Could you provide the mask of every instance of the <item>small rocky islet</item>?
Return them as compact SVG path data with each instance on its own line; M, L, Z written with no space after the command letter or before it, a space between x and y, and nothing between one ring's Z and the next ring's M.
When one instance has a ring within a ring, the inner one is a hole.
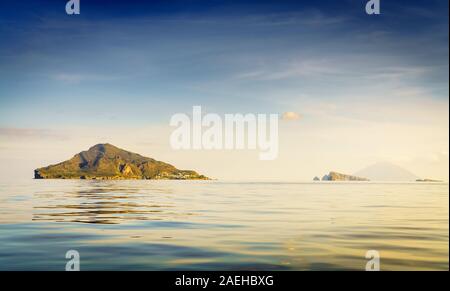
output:
M332 171L328 174L324 175L321 180L324 181L369 181L369 179L362 177L355 176L351 175L344 174ZM315 176L313 180L316 181L320 181L319 177Z

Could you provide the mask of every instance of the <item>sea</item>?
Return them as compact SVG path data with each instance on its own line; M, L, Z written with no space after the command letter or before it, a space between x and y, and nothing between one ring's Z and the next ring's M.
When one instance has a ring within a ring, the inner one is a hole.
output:
M0 270L51 270L64 271L74 252L78 254L80 270L311 270L365 270L375 253L381 270L449 270L449 184L443 183L313 182L309 183L277 182L201 181L169 181L157 180L127 181L67 180L30 180L0 182Z

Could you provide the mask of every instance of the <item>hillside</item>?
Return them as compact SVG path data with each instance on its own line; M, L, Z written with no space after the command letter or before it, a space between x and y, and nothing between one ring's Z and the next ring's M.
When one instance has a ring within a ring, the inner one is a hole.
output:
M69 160L53 165L41 168L35 170L35 178L38 179L178 179L182 180L195 179L206 180L208 178L191 170L180 170L169 164L146 157L121 149L110 144L97 144L88 150L79 153Z

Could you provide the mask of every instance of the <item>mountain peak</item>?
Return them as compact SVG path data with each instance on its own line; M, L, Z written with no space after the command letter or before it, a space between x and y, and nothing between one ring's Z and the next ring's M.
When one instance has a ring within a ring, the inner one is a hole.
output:
M409 171L401 167L386 161L381 161L383 162L378 162L363 169L355 173L355 175L362 176L366 177L373 181L414 181L418 179L418 177Z
M101 151L103 152L109 150L122 150L117 147L111 144L107 143L99 143L89 148L88 151Z

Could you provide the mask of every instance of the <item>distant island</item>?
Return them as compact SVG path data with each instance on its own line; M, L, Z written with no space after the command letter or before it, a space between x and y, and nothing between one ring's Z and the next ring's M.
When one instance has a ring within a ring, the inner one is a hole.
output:
M404 181L408 181L413 182L420 178L418 177L410 171L399 166L388 162L379 162L371 165L352 174L356 176L366 177L372 181L391 181L395 182Z
M313 178L313 181L367 181L400 182L433 182L437 183L442 182L441 180L429 179L428 178L424 179L418 177L411 172L398 166L388 162L379 162L369 166L359 171L352 175L343 174L331 171L329 174L323 176L321 180L318 176Z
M331 171L329 174L325 175L322 177L322 181L369 181L369 179L356 176L349 175ZM317 177L316 177L312 180L317 181L320 179Z
M440 180L428 179L417 179L416 182L428 182L439 183L444 182Z
M34 175L35 179L89 179L112 180L137 179L153 179L160 180L164 179L173 180L209 180L209 178L194 171L190 170L180 170L169 164L136 154L119 148L107 143L103 144L98 144L85 151L79 153L69 160L56 164L34 170Z

